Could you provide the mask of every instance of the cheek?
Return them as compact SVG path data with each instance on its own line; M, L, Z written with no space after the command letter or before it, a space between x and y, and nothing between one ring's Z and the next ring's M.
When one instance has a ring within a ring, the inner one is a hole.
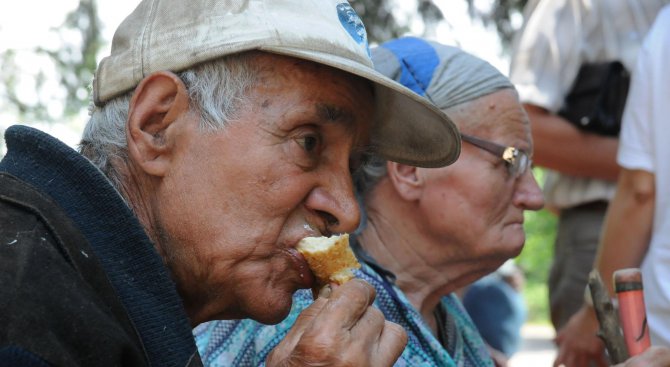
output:
M470 197L470 193L458 179L443 178L439 180L431 182L420 202L421 208L426 225L426 229L432 237L438 238L442 241L455 242L462 243L466 237L473 235L468 232L477 232L474 227L481 218L475 202L473 202L474 198Z
M484 220L485 221L491 210L492 198L496 195L490 191L490 186L482 178L474 176L468 173L455 171L454 174L434 179L430 184L422 204L429 209L430 217L441 223L463 223L469 226L476 226Z
M498 184L489 186L488 190L483 193L482 198L482 206L486 207L486 214L485 218L488 226L498 226L503 224L510 210L514 208L512 204L512 200L510 191L504 181L498 179Z
M511 199L505 189L504 184L492 177L484 177L470 173L456 172L452 176L441 179L431 184L434 188L428 191L422 201L423 210L426 216L426 221L430 231L450 240L473 249L481 245L483 241L487 242L500 240L503 235L502 231L504 220L507 215Z

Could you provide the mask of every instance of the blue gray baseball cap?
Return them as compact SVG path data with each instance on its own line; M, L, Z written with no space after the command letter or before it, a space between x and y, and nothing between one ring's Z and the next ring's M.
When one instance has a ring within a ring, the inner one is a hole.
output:
M411 90L377 72L372 65L364 25L348 2L341 0L143 0L118 28L113 38L111 54L100 62L93 83L93 99L96 106L101 106L111 99L135 88L143 78L156 71L168 70L178 72L200 63L236 53L252 50L257 50L290 56L323 64L351 73L371 81L375 91L375 120L372 127L371 142L373 151L389 160L424 167L438 167L453 163L460 154L460 134L450 119L431 103Z

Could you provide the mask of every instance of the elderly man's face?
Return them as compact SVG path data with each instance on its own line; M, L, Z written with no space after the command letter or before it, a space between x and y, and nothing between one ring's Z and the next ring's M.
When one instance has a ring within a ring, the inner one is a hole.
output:
M368 133L373 117L373 96L368 83L335 69L291 58L266 55L259 60L263 69L260 82L250 93L250 100L241 110L236 121L222 131L214 133L197 132L197 118L193 117L185 144L174 158L176 169L164 181L161 194L159 229L168 248L167 257L188 311L196 320L249 317L268 323L280 321L290 310L292 294L298 289L311 287L313 281L304 259L295 250L296 243L305 236L353 231L358 224L360 215L353 193L350 171L350 160L368 140Z
M471 144L463 142L461 155L457 162L449 167L425 170L427 179L425 194L420 202L426 231L435 239L434 244L448 243L452 246L431 245L432 259L438 262L448 260L449 264L462 260L470 263L470 270L481 274L494 270L508 258L518 255L525 241L523 226L525 209L538 210L544 205L542 195L530 169L520 178L510 177L505 162L498 157ZM509 90L494 93L481 99L470 113L454 117L461 119L465 116L483 122L483 127L472 130L465 128L463 132L505 146L512 146L532 153L532 144L527 118L518 102L514 92ZM458 126L468 126L462 123ZM435 253L441 251L441 256Z

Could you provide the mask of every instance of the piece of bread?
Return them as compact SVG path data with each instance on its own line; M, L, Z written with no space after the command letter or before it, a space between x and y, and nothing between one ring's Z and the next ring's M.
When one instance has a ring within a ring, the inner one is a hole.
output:
M353 278L353 270L361 267L349 245L349 235L345 233L341 235L336 235L329 237L307 237L302 239L297 246L297 250L303 255L316 279L316 289L320 288L330 283L342 284Z

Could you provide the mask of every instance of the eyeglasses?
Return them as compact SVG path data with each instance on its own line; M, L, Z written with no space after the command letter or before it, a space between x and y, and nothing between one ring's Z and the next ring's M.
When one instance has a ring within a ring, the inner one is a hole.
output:
M514 147L501 145L469 135L461 134L462 140L490 153L502 159L506 164L510 177L516 179L522 176L528 169L533 162L527 152Z

